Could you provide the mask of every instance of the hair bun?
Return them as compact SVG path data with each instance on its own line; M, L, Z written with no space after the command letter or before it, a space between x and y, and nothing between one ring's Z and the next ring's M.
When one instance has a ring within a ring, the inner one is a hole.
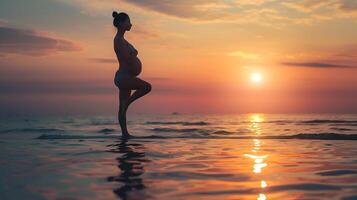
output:
M114 17L117 17L118 13L115 11L113 11L112 16L112 17L116 18Z

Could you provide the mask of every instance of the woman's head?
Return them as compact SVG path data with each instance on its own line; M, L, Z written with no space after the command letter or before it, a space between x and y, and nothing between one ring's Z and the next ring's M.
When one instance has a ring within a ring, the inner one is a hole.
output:
M113 11L112 15L114 19L113 20L113 25L119 29L129 30L127 31L129 31L132 25L130 21L129 15L123 12L118 13L115 11Z

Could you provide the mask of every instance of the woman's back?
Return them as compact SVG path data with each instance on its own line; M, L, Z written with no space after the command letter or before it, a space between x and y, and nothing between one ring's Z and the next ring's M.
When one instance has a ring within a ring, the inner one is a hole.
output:
M117 35L116 35L114 39L114 50L115 52L119 63L119 67L122 68L122 67L127 68L128 66L128 61L123 55L123 51L122 53L119 47L119 45L123 45L124 40L125 39Z

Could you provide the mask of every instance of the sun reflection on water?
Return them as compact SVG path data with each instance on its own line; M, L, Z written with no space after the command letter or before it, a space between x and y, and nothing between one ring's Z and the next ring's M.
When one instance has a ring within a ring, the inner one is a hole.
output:
M250 125L250 130L257 135L261 135L261 129L259 125L260 125L260 123L264 121L264 119L262 115L260 114L254 114L249 117L250 119L251 124Z
M268 166L268 165L265 160L269 156L267 155L263 155L258 152L261 150L262 145L262 141L258 139L253 139L253 146L251 151L254 153L250 154L244 154L244 156L254 160L253 166L252 168L252 172L257 175L262 173L263 169L264 168ZM250 120L251 124L250 123L250 128L254 135L258 136L262 134L260 123L264 121L264 119L262 115L256 114L254 114L250 116ZM259 184L261 185L259 185L262 190L267 187L267 183L265 180L261 180ZM259 193L257 199L258 200L266 200L267 196L263 193Z
M267 183L263 180L261 182L261 188L266 188L267 187Z
M259 194L258 198L256 199L259 200L266 200L267 199L265 195L263 194Z

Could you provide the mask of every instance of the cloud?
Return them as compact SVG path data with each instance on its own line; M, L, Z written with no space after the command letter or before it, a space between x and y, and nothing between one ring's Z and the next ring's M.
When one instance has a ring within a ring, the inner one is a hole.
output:
M282 62L281 64L288 66L297 67L303 67L320 68L348 68L352 67L352 66L336 64L321 62Z
M232 0L228 1L210 0L200 0L192 1L188 0L176 1L167 0L158 2L154 0L122 0L120 1L135 5L141 8L181 19L185 19L197 22L219 22L250 23L264 25L275 26L279 24L288 24L292 23L299 24L310 24L325 20L331 20L336 18L351 17L356 17L354 16L343 14L343 10L357 10L357 1L353 0L313 0L293 1L287 2L271 0L244 0L236 1ZM286 12L282 12L283 7L289 7L302 12L306 14L299 17L297 17Z
M147 40L148 39L156 39L160 38L160 34L158 32L147 27L141 26L143 25L138 24L132 29L134 30L133 33L136 37Z
M58 1L74 5L81 8L83 13L90 15L96 15L106 13L110 11L115 10L121 11L124 10L130 13L137 13L144 14L157 13L181 19L185 19L195 21L203 21L207 22L219 20L228 18L233 19L232 16L237 16L238 12L231 11L231 6L235 4L234 1L225 2L217 0L197 0L193 1L187 0L176 1L166 0L162 1L148 0L56 0ZM252 4L250 1L246 1L248 5ZM149 13L145 12L149 10Z
M283 2L282 5L284 5L287 7L295 9L299 11L308 12L310 12L316 9L323 7L327 7L333 4L335 2L328 0L302 0L304 1L288 2Z
M357 17L356 13L357 9L357 0L305 0L301 1L289 2L284 2L281 4L287 7L302 12L306 14L302 18L302 20L296 20L299 21L306 24L310 24L317 21L324 20L330 20L342 18L353 18Z
M58 52L67 52L78 51L82 48L77 44L71 41L54 36L48 33L31 30L14 28L10 27L0 26L0 54L21 54L26 55L37 56L46 55Z
M341 0L340 9L347 11L357 11L357 1L355 0Z
M258 54L253 53L249 53L241 51L236 51L228 53L229 56L234 56L239 57L245 59L256 59L260 58L260 55Z
M223 19L229 17L231 14L225 10L230 8L229 4L218 0L199 0L193 1L189 0L173 1L167 0L158 2L155 0L122 0L124 1L142 8L159 13L179 18L195 20L203 20L205 21L210 20Z
M42 80L24 80L16 81L12 80L10 81L1 81L0 88L0 94L106 94L111 93L115 91L115 86L109 82L105 82L95 81L97 82L89 81L77 81L63 80L59 81L55 80L50 81Z
M119 9L119 11L124 10L130 14L135 13L148 16L152 21L152 14L159 14L174 18L196 23L218 23L258 24L279 29L284 26L291 24L315 24L321 21L331 20L343 18L353 18L357 17L352 11L356 10L356 0L304 0L300 1L296 0L285 1L269 0L228 0L224 1L216 0L197 0L193 1L187 0L174 1L168 0L159 1L153 0L56 0L63 2L79 7L83 13L90 15L95 15L99 14L108 16L110 11ZM287 7L302 13L295 13L290 10L286 11Z

